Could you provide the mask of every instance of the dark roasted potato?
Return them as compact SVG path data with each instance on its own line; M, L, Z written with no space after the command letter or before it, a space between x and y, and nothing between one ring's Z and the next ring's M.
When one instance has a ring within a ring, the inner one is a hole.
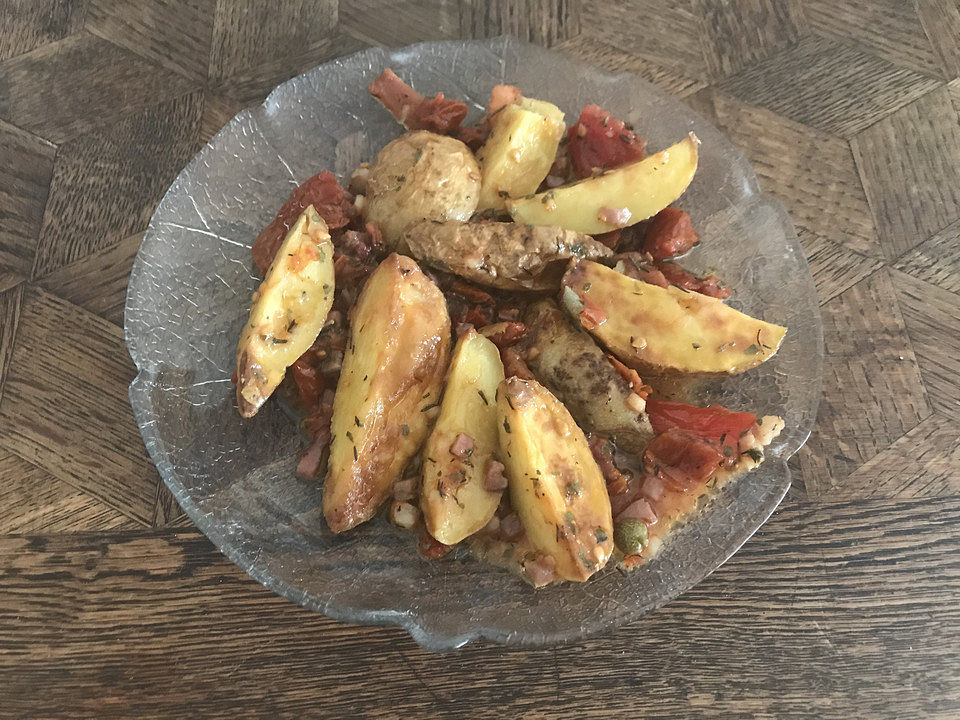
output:
M543 290L555 288L566 266L566 260L572 257L585 259L605 257L612 254L610 249L586 235L553 227L537 227L506 222L463 223L424 221L411 226L404 235L404 243L413 255L425 263L454 273L480 284L511 290Z
M544 300L530 306L523 317L529 329L527 363L534 375L564 403L579 425L588 431L611 437L627 452L640 454L654 435L643 406L643 400L633 392L629 384L613 367L604 353L586 332L573 326L567 315L552 302Z
M332 436L328 473L323 489L323 512L331 530L340 533L370 519L389 494L394 481L424 441L437 406L450 352L450 321L442 293L412 259L392 253L369 277L354 308L350 340L336 391L331 426Z

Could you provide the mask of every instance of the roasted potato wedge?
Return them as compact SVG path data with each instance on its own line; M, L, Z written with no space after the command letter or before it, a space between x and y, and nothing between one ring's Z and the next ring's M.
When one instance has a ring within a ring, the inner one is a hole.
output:
M600 342L625 364L643 373L737 374L759 365L777 352L787 329L749 316L726 305L718 299L672 286L665 288L633 279L597 263L587 261L573 264L563 277L562 284L568 310L575 310L580 322Z
M506 200L506 204L515 222L524 224L557 226L592 235L632 225L652 216L675 201L684 192L691 181L697 168L699 140L691 133L686 138L661 152L590 178L524 198Z
M427 529L434 538L447 545L456 544L485 526L493 516L500 501L502 491L484 489L490 460L497 461L499 445L495 400L497 388L504 378L504 372L498 349L491 341L470 329L459 338L452 356L439 416L423 450L423 478L420 504Z
M477 155L482 175L479 209L504 210L506 197L520 197L534 192L548 173L554 161L559 143L565 129L562 111L550 103L526 100L518 104L507 105L494 114L491 121L491 132Z
M328 473L323 489L322 506L328 525L335 533L343 532L370 518L390 493L392 485L426 437L438 400L450 353L450 321L442 293L412 259L392 253L369 277L353 310L351 334L335 395L331 428L332 436Z
M333 247L326 224L311 205L303 211L287 234L261 284L253 296L248 322L242 332L237 351L237 404L241 416L248 418L254 415L281 382L287 369L310 347L323 327L332 304L334 293Z
M380 152L367 178L367 193L364 206L364 218L378 225L388 246L403 253L406 249L401 242L402 231L416 222L426 219L463 222L469 219L478 207L481 175L477 161L468 147L457 139L425 131L418 131L405 134L387 144Z
M509 480L510 496L532 546L555 561L555 575L563 579L583 582L605 565L613 551L613 527L610 502L602 474L592 455L584 435L562 403L536 381L511 377L503 382L497 392L500 442Z
M579 425L587 431L611 437L619 447L633 454L641 454L653 436L653 431L643 407L644 401L633 392L630 385L612 366L605 354L585 331L575 326L567 314L551 301L544 300L529 306L523 319L528 328L526 362L538 381L545 385L566 407Z
M412 226L403 236L403 241L412 255L428 265L454 273L481 284L511 290L542 290L555 288L569 258L596 258L610 256L613 252L601 243L586 235L558 228L526 226L508 222L465 223L425 221Z

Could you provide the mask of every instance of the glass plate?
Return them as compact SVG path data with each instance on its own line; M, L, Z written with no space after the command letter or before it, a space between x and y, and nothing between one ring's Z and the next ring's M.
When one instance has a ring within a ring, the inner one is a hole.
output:
M633 75L607 73L554 52L505 38L486 41L425 43L394 51L373 48L320 66L277 87L260 107L239 113L185 168L165 195L149 224L130 277L125 316L126 343L139 372L130 389L131 404L148 450L166 484L195 524L233 561L262 584L301 605L347 622L402 625L425 649L450 650L478 637L509 645L538 646L572 640L629 622L675 597L716 569L757 530L783 498L791 479L785 462L807 439L818 404L822 359L821 325L814 284L793 227L780 203L760 193L754 172L740 153L711 125L679 101ZM655 151L693 131L702 139L699 171L682 200L704 242L684 262L696 271L715 270L733 287L732 305L790 328L778 356L748 374L711 383L708 400L785 418L787 426L759 470L727 486L692 522L674 532L655 559L626 577L610 568L585 584L564 584L535 591L516 576L477 561L461 548L439 561L426 561L417 554L416 538L378 519L340 537L330 534L320 513L320 484L301 482L293 475L300 442L296 428L275 401L251 420L242 422L235 409L232 375L235 347L258 278L253 274L249 246L298 183L324 168L342 178L401 131L364 88L388 65L425 95L440 91L469 103L473 120L479 117L493 85L506 81L565 110L569 122L585 103L596 103L636 126Z

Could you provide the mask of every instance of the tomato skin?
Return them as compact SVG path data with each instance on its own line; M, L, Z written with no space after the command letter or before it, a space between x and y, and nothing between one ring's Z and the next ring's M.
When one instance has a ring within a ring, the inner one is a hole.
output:
M654 216L647 228L643 243L643 250L647 252L656 260L662 260L686 253L699 242L699 236L693 228L689 215L684 211L669 205Z
M718 443L728 440L734 445L743 433L750 430L756 423L756 415L748 412L734 412L721 406L699 407L683 403L647 398L646 409L655 433L660 434L675 428L700 438Z
M289 367L298 390L300 402L311 412L319 406L321 396L326 386L323 378L311 362L313 353L309 350Z
M578 120L569 130L567 150L579 178L589 178L595 169L605 170L614 168L643 158L646 141L631 130L625 124L598 106L592 104L584 107Z
M355 212L353 206L331 172L324 171L315 175L299 186L295 188L274 219L258 236L252 248L252 254L255 262L261 273L265 274L290 228L305 208L312 204L330 231L346 226Z

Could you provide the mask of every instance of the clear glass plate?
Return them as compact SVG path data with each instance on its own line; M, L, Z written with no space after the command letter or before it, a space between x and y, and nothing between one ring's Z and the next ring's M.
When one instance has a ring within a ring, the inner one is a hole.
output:
M424 648L448 651L478 637L510 645L537 646L573 640L628 622L676 597L718 567L752 535L777 506L791 483L786 461L806 441L817 410L822 362L821 324L813 281L790 219L778 202L761 194L749 163L716 129L683 104L633 75L607 73L539 47L500 38L474 42L431 42L393 51L375 48L320 66L277 87L260 107L239 113L184 169L164 197L150 223L131 274L125 314L126 343L139 372L130 389L132 407L151 457L182 508L228 557L265 586L299 604L343 621L404 626ZM342 178L399 133L399 127L364 89L388 65L425 95L440 91L468 102L478 118L494 84L508 82L560 106L573 119L585 103L597 103L638 128L652 150L661 149L694 130L702 140L700 169L682 201L704 241L684 262L694 270L716 270L735 290L730 304L790 328L781 350L773 360L742 376L717 381L709 387L709 400L786 418L786 428L759 470L727 486L693 521L674 533L654 560L626 577L610 568L585 584L564 584L535 591L517 577L475 560L462 549L437 562L420 559L415 538L378 519L337 538L328 531L320 512L320 486L294 478L300 440L296 428L276 403L270 403L252 420L242 422L236 411L231 377L236 341L258 281L252 270L249 246L296 185L323 168Z

